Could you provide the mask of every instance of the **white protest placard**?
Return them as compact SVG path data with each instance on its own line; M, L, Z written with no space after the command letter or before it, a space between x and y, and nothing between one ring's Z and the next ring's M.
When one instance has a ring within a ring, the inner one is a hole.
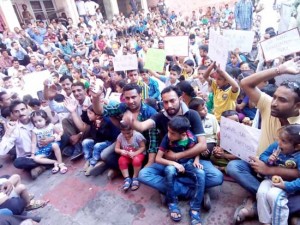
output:
M35 72L27 74L26 73L23 77L24 83L24 88L23 93L30 94L33 98L37 98L37 92L43 90L44 88L44 81L47 79L51 79L50 71L48 70L44 70L46 71Z
M253 31L235 30L223 30L223 36L224 36L231 41L229 43L228 41L229 49L230 51L234 51L237 47L238 48L240 52L246 53L251 52L255 33Z
M257 153L259 139L261 134L260 130L237 122L227 118L221 116L220 131L220 141L221 141L220 145L223 149L245 161L250 162L249 156L256 157Z
M286 56L290 54L295 53L300 51L300 36L298 28L295 28L290 30L276 36L270 39L263 41L260 43L264 56L265 60L268 61L275 59L281 56Z
M132 70L136 70L138 67L138 63L137 56L134 54L129 54L127 55L122 55L114 57L113 62L114 67L114 71L121 71Z
M228 56L228 50L229 52L228 46L229 40L225 37L222 35L211 29L210 32L209 39L209 48L208 55L214 62L215 60L217 64L220 64L220 68L224 70L225 70L226 65Z
M164 40L164 47L166 55L169 55L174 56L172 55L179 56L188 56L189 52L189 37L187 36L166 36Z
M300 81L300 74L294 75L286 74L282 74L284 75L277 76L275 77L276 85L278 86L285 81Z

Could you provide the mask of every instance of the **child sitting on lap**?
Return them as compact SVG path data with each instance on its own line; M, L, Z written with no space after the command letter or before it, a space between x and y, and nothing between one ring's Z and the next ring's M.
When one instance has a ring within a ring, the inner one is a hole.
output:
M168 124L168 132L163 139L156 157L156 162L161 164L166 165L165 170L166 181L167 189L166 196L170 213L171 219L176 222L181 220L181 214L180 210L178 206L178 200L174 188L174 182L176 177L182 176L191 178L195 184L195 193L190 203L190 210L191 224L201 224L200 212L200 208L204 193L204 183L205 177L204 173L202 169L203 167L199 161L199 155L194 158L184 158L177 161L173 161L163 158L165 152L167 151L180 152L185 151L194 146L197 142L197 138L189 130L190 126L190 122L186 117L182 116L176 116L170 120Z

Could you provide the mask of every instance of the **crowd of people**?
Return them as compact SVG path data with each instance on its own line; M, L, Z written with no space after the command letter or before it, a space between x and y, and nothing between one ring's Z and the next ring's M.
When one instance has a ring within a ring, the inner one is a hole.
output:
M126 17L121 13L115 16L110 22L104 19L98 4L92 1L75 0L80 17L77 25L70 18L51 20L49 24L42 20L33 22L29 15L21 29L16 27L13 31L4 28L0 35L0 61L1 89L0 95L1 125L0 155L10 154L15 167L29 172L34 180L49 167L54 175L58 173L68 175L68 169L64 161L68 158L73 161L84 157L85 162L84 168L85 176L98 176L108 169L107 175L110 180L121 174L124 178L123 191L137 191L142 183L156 189L161 195L168 207L170 218L174 221L180 221L182 216L178 203L178 198L190 199L190 220L192 225L203 224L200 208L211 209L210 197L207 189L223 184L224 175L230 176L250 194L236 210L233 216L236 224L257 216L262 224L282 225L297 221L295 215L299 215L300 185L299 171L300 167L300 81L286 81L279 85L274 79L284 74L300 74L299 52L270 61L265 61L258 42L277 36L276 27L269 27L261 32L260 25L261 20L251 0L240 0L233 6L225 5L192 11L190 16L184 16L179 12L169 11L163 0L159 1L156 7L147 11L138 9L136 1L129 1L133 12ZM34 200L20 180L17 174L0 179L0 221L11 220L11 224L18 224L27 217L11 216L22 214L24 210L31 210L46 206L47 201ZM221 116L262 131L258 146L257 157L252 157L250 162L244 161L220 147L220 124ZM242 52L238 49L228 53L228 62L225 69L208 57L209 31L214 30L220 33L225 29L252 30L255 34L251 52ZM189 36L189 55L184 57L174 55L166 57L162 73L144 68L147 52L151 48L164 49L164 36ZM34 97L25 92L25 77L29 74L39 75L47 70L50 75L41 85L42 89ZM138 69L115 72L113 58L131 54L138 56ZM41 218L30 218L38 222Z

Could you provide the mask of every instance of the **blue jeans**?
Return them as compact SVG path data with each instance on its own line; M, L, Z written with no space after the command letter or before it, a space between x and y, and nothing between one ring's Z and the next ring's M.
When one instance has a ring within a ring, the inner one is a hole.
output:
M253 169L251 168L250 164L242 160L233 160L228 163L228 164L226 168L226 171L228 175L235 179L235 181L254 196L255 196L260 184L260 182L257 177L257 175Z
M205 181L205 174L204 170L199 169L193 166L193 160L194 159L190 160L186 163L180 164L183 165L185 169L185 173L178 173L178 170L173 166L166 166L164 170L164 172L166 179L167 192L166 193L167 202L170 203L177 203L178 201L176 193L174 189L175 183L175 179L178 177L187 177L194 181L194 187L195 185L193 196L191 196L190 207L192 210L199 211L203 197L204 193Z
M104 149L112 144L112 142L108 141L100 142L95 144L95 141L92 139L84 139L82 142L82 147L84 154L85 159L90 162L90 165L94 166L100 159L100 155L101 153Z
M165 194L167 191L166 182L165 178L164 173L165 166L154 162L151 166L143 168L139 173L139 181L157 190L161 193ZM210 161L206 160L200 160L200 162L203 166L203 169L205 173L205 188L208 188L220 185L223 183L223 174L217 169L213 165ZM176 196L180 197L189 198L193 197L193 194L195 186L194 181L187 177L180 177L175 179L174 185L174 189Z

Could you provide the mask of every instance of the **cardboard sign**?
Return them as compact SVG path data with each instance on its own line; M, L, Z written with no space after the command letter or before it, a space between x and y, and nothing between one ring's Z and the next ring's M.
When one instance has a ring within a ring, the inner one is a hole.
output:
M230 52L231 51L233 51L237 48L238 48L240 52L246 53L251 52L255 33L252 31L234 30L223 30L223 36L224 36L231 41L228 43Z
M225 70L226 65L228 56L228 51L229 51L228 47L229 40L224 36L219 34L215 31L211 29L210 31L209 48L208 55L214 62L215 60L217 64L220 64L220 68L224 70Z
M44 90L44 81L47 79L51 79L50 71L46 70L45 71L35 72L27 74L23 76L24 84L24 89L23 93L30 94L32 97L36 98L38 97L37 94L38 91Z
M290 54L295 53L300 51L300 36L298 28L295 28L290 30L276 36L270 39L263 41L260 43L264 56L265 60L268 61L275 59L281 56L286 56Z
M166 55L169 55L174 56L172 55L179 56L188 56L189 54L189 37L187 36L166 36L164 40L164 47Z
M258 145L261 132L260 130L237 122L221 116L220 133L220 145L223 149L245 161L250 162L249 156L256 157L257 153Z
M147 54L146 55L144 67L145 69L149 69L158 72L163 72L164 65L165 63L166 55L164 50L162 49L155 49L151 48L147 50Z
M136 70L138 67L138 63L137 56L134 54L130 54L128 55L123 55L114 57L113 62L114 67L114 71L121 71L132 70Z

